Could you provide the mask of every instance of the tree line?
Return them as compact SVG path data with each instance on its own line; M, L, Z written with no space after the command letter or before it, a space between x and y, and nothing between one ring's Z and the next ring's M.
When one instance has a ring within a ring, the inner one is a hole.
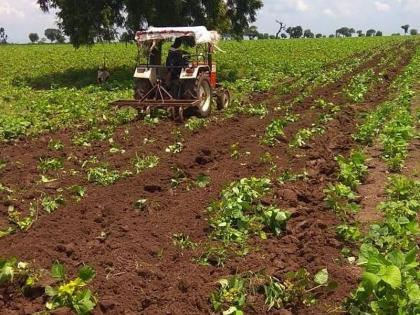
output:
M276 39L280 38L284 39L289 38L324 38L328 36L319 33L315 34L309 29L303 29L301 25L287 27L285 23L276 20L276 23L280 26L276 34L260 33L256 26L246 26L240 33L234 34L227 32L223 33L225 38L242 38L245 36L251 39ZM44 31L44 37L40 39L39 35L36 33L30 33L29 36L30 43L45 43L47 39L51 42L64 43L66 40L62 30L58 29L49 28ZM341 27L335 31L335 34L331 34L327 37L353 37L356 33L358 37L383 36L381 30L369 29L365 32L362 30L356 30L350 27ZM134 31L128 30L119 35L115 35L114 39L119 39L119 41L128 43L134 39ZM414 36L419 34L418 30L410 27L409 23L401 26L401 28L404 32L405 36L409 34ZM0 44L7 44L8 37L4 28L0 26ZM105 39L99 36L95 41L100 42ZM391 35L400 35L400 33L395 33Z
M284 39L288 38L292 39L303 38L323 38L328 36L317 32L316 34L309 29L304 29L301 25L295 26L291 26L287 27L283 22L276 20L276 23L279 24L279 29L276 34L260 33L256 26L251 26L245 29L244 34L247 37L252 40L255 39L277 39L281 38ZM358 37L362 37L383 36L382 31L373 29L369 29L365 32L362 30L356 30L350 27L342 27L337 29L334 34L328 35L329 38L338 37L352 37L357 34ZM407 35L409 32L411 36L418 35L418 30L414 28L410 29L410 25L407 24L400 27L404 30L404 34ZM399 33L395 33L391 35L400 35Z
M31 43L45 43L48 39L51 43L55 42L60 43L65 43L65 37L59 29L55 29L49 28L44 31L44 37L40 39L39 35L36 33L30 33L29 36Z

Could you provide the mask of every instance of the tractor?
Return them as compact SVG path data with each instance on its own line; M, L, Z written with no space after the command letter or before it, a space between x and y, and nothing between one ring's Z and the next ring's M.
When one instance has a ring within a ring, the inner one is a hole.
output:
M203 26L196 27L151 27L144 31L138 31L135 36L139 52L139 61L145 56L145 62L139 62L134 73L134 100L117 100L110 105L118 107L130 106L140 110L146 115L150 114L152 110L158 108L167 110L172 118L180 121L184 121L184 112L189 112L200 117L209 117L214 99L218 110L228 108L230 101L230 92L217 82L216 64L213 58L215 50L219 49L216 44L220 37L216 31L209 31ZM182 65L172 66L162 63L162 50L164 41L181 39L184 43L188 43L191 49L196 48L194 53L189 52L182 55ZM176 67L177 79L167 79Z

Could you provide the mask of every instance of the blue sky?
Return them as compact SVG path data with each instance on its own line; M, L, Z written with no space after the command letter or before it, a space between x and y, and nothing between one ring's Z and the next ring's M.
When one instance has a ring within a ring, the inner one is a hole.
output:
M369 28L380 29L386 34L397 32L402 32L400 25L409 24L414 28L420 29L420 0L342 0L338 1L316 0L264 0L264 8L259 12L256 24L261 32L276 33L276 19L283 21L289 26L301 25L305 28L309 28L315 33L331 34L338 28L344 26L354 27L356 30L360 29L365 30ZM0 0L0 26L5 28L11 42L27 42L29 32L36 32L41 36L46 28L55 26L55 14L43 14L34 0Z

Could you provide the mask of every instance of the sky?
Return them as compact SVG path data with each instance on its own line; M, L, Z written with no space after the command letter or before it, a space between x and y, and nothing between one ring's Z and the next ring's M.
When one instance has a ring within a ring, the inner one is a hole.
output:
M384 34L402 32L401 25L408 24L413 28L420 30L420 0L342 0L338 1L316 0L264 0L264 7L259 11L256 24L260 32L274 34L277 30L276 18L290 26L301 25L304 29L309 28L315 33L332 34L337 29L344 26L352 27L357 30L361 29L365 31L370 28L383 31ZM46 14L41 11L35 0L0 0L0 27L4 27L9 37L9 42L25 43L29 41L28 36L29 32L37 32L42 38L45 28L56 27L55 14Z

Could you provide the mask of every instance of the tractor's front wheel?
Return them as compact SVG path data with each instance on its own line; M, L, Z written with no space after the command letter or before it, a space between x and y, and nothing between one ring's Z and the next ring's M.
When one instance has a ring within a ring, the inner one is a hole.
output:
M220 110L222 110L228 108L230 104L231 99L229 91L226 88L219 93L217 93L216 98L217 109Z

